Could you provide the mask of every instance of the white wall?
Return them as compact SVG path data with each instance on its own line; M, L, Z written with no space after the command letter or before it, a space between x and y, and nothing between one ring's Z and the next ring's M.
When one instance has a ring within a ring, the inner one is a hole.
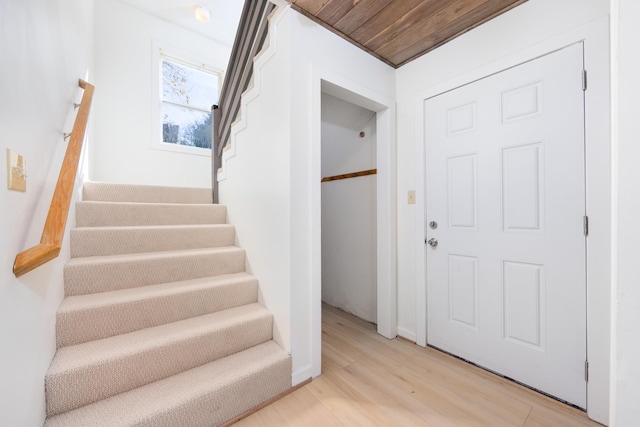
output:
M260 286L260 301L274 314L274 339L290 352L290 234L290 155L290 97L291 89L289 85L290 59L288 20L279 15L271 23L279 22L278 31L270 30L268 49L263 52L254 69L254 86L243 95L240 120L233 126L229 149L223 157L223 173L219 175L219 202L227 206L227 221L236 227L236 237L238 245L247 251L248 270L258 278Z
M227 204L230 222L237 226L239 244L247 250L249 266L259 279L263 301L274 314L277 337L282 345L291 352L293 360L293 382L297 383L320 373L320 178L320 106L321 82L317 75L330 75L336 79L353 83L374 98L385 98L392 104L395 96L394 70L285 6L277 13L277 30L271 31L269 49L274 51L274 56L264 55L257 60L259 73L254 79L256 87L245 97L252 100L243 110L242 121L238 126L229 151L225 156L220 192L221 203ZM394 110L381 114L388 124L395 115ZM387 125L385 132L388 140L393 128Z
M321 79L327 80L373 100L382 100L390 108L378 114L377 135L386 141L395 138L393 125L380 126L380 120L390 119L384 123L394 123L395 112L392 101L395 97L394 70L386 65L296 12L289 12L291 49L291 169L291 238L291 295L292 351L294 367L294 380L320 374L320 274L321 256L320 233L320 181L321 177L320 106ZM383 189L385 197L391 198L394 191L389 191L387 185L394 175L393 167L386 163L381 171L380 160L394 164L395 154L377 148L378 168L378 204L383 203L379 195ZM382 239L385 247L395 246L395 238L391 244L387 244L389 236L378 233L378 248ZM384 212L390 225L395 217L392 213ZM392 150L396 145L386 144L387 150Z
M640 368L638 364L640 357L640 335L637 328L640 323L640 251L637 246L640 241L640 228L637 223L640 216L640 194L638 187L640 180L640 145L638 141L640 130L637 105L640 92L637 82L640 71L640 57L637 52L640 41L640 4L635 0L617 0L613 2L614 14L612 23L614 36L614 96L613 100L614 116L614 179L617 187L613 197L617 204L614 219L614 259L614 281L618 283L613 305L617 310L617 329L614 333L614 360L616 364L612 383L613 395L613 425L624 427L637 425L640 418Z
M90 151L90 180L99 181L176 186L209 187L211 180L211 161L209 155L196 155L158 149L159 145L153 139L152 103L157 95L151 78L153 66L159 66L153 63L152 44L156 41L197 58L216 68L226 69L231 48L212 40L157 18L114 0L101 0L96 2L95 59L96 70L95 123Z
M322 182L322 301L375 324L377 317L376 256L376 175L371 175L350 179ZM322 160L321 169L324 177L376 168L375 145L376 141L374 112L323 93L322 98ZM362 130L365 134L359 137Z
M0 128L0 176L6 180L6 149L10 148L25 157L28 177L26 193L8 191L5 184L0 185L0 261L2 265L0 272L0 426L42 426L44 419L44 376L55 351L55 312L63 296L62 269L69 256L68 229L59 258L17 279L11 271L17 253L38 243L66 146L62 134L70 131L75 116L72 104L79 99L78 78L92 80L93 2L82 0L3 0L0 4ZM68 225L73 225L73 210Z

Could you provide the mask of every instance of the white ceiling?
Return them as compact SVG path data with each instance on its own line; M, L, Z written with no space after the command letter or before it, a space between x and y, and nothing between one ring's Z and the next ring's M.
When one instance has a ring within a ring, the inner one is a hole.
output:
M236 31L245 0L120 0L121 2L159 18L220 42L230 47L233 45ZM195 19L195 6L202 6L210 9L210 22L202 23Z

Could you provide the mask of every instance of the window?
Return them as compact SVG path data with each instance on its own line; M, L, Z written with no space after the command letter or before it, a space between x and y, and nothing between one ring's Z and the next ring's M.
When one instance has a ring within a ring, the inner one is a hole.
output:
M161 89L161 106L160 110L162 143L199 149L210 149L212 144L211 137L212 120L211 115L211 106L218 102L220 74L211 70L204 66L199 66L165 56L161 56Z

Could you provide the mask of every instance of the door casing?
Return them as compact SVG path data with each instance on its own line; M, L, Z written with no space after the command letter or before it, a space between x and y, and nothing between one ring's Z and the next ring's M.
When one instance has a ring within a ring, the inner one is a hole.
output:
M427 190L425 195L428 221L438 220L439 227L428 230L428 238L440 239L440 246L427 250L428 343L581 407L586 408L586 386L583 369L586 358L586 239L583 233L583 217L585 208L584 143L584 94L581 75L584 66L583 43L577 43L566 48L427 100L425 121ZM505 97L515 93L515 99L526 99L531 102L512 101L521 107L535 110L515 110L520 116L509 118ZM449 126L464 125L462 130L452 131ZM537 305L523 304L536 299Z
M376 242L377 246L377 330L379 334L388 338L394 338L397 334L397 303L396 258L397 254L396 211L396 180L395 101L368 89L342 76L317 67L312 67L310 71L312 94L312 105L310 113L312 148L311 176L314 177L310 199L312 216L310 290L310 342L311 366L306 366L292 374L294 385L308 379L309 373L313 378L321 374L321 336L322 332L321 317L321 178L320 160L321 156L321 94L324 92L346 101L376 112L376 188L377 212L376 216L377 228Z
M588 74L588 85L585 95L586 203L591 228L587 242L587 353L589 364L589 381L587 385L587 412L590 418L604 424L609 422L610 369L612 296L611 277L611 208L612 183L611 160L610 56L609 33L609 19L605 17L549 39L472 71L435 85L417 93L415 98L416 172L416 189L417 199L415 220L416 232L415 238L416 262L415 280L416 286L416 343L425 347L427 342L426 259L426 209L424 202L425 181L424 100L558 50L578 42L583 42L585 51L585 68Z

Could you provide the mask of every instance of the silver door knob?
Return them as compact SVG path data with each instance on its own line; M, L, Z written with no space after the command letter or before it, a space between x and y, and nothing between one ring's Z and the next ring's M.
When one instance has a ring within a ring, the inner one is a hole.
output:
M431 239L426 242L430 245L430 246L434 248L438 246L438 240L434 238Z

